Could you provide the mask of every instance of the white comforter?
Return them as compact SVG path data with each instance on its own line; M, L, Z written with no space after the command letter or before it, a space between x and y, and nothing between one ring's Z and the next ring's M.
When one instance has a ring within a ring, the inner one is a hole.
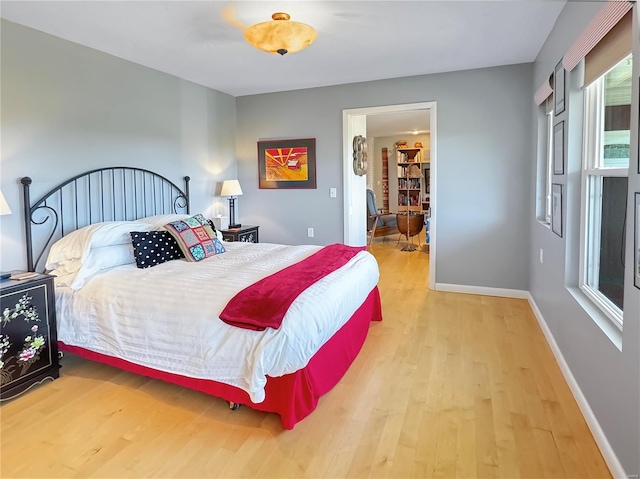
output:
M368 252L361 251L344 266L310 287L294 301L278 330L253 331L226 325L218 317L227 303L237 292L258 280L306 257L320 249L316 246L288 246L272 244L225 243L227 252L197 263L180 260L171 261L149 269L139 269L133 264L113 268L95 276L81 290L75 291L63 286L57 288L58 339L65 343L167 372L195 378L210 379L235 386L247 392L254 403L263 402L266 375L278 377L304 368L312 356L355 312L378 282L379 273L376 261Z

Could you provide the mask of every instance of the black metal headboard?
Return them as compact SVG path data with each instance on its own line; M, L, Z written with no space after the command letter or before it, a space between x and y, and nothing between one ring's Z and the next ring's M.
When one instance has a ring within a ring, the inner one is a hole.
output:
M189 176L184 177L185 189L183 190L166 178L149 170L127 167L107 167L86 172L76 176L55 187L32 205L30 201L30 192L31 178L24 176L21 180L23 187L23 204L28 271L34 271L53 240L62 237L71 232L87 225L107 221L133 220L152 215L184 212L189 214ZM41 236L46 237L34 262L34 226L48 225L48 230Z

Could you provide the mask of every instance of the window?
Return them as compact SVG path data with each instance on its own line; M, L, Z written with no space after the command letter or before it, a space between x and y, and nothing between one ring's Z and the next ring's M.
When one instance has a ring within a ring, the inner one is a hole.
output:
M551 186L553 178L553 152L554 148L553 141L553 124L554 112L552 108L546 115L547 123L547 141L545 179L545 209L544 207L545 221L547 224L551 224L551 207L552 203L551 196ZM553 103L553 95L546 101Z
M632 61L630 56L587 86L585 97L585 153L582 177L582 217L580 275L580 288L618 327L622 327L623 319L625 230L628 178L631 110Z
M553 178L553 124L554 120L553 101L553 93L541 104L538 127L539 129L539 136L542 140L538 156L538 171L536 215L538 221L542 222L549 226L551 222L551 186Z

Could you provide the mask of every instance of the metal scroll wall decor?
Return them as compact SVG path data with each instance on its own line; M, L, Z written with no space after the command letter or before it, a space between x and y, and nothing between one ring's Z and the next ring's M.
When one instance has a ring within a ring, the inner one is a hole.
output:
M359 176L364 176L367 172L367 145L366 138L360 135L354 137L353 144L353 169L355 174Z

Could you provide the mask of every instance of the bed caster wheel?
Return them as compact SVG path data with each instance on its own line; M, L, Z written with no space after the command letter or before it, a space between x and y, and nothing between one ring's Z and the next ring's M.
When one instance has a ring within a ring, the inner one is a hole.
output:
M62 351L58 351L58 358L59 360L63 358L64 356L64 352Z
M233 411L238 410L241 406L241 404L232 402L229 402L229 409Z

